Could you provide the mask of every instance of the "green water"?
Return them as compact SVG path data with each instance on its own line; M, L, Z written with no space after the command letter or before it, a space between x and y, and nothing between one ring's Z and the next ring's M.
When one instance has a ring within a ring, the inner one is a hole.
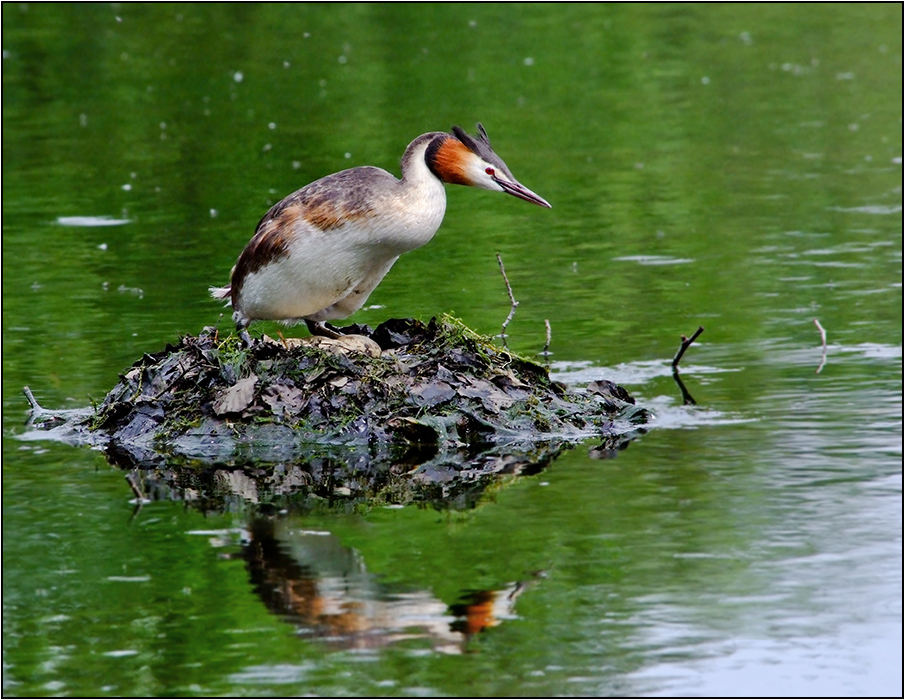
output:
M902 12L898 5L90 5L3 4L3 682L5 695L899 695L902 691ZM553 373L570 384L615 378L658 415L654 429L608 460L592 441L568 452L539 474L502 480L473 508L346 508L342 496L282 512L226 475L216 507L190 488L138 506L123 474L96 451L25 439L26 383L46 407L76 408L100 398L138 357L217 321L221 311L205 289L222 283L263 212L282 197L321 175L364 163L398 172L398 158L415 135L481 121L517 179L552 203L548 211L493 193L449 186L447 218L433 242L403 257L353 321L453 313L481 332L497 334L510 306L494 254L501 253L519 306L508 330L510 347L527 354L540 352L550 320ZM684 383L698 404L686 406L668 368L680 338L701 325L707 330L682 361ZM462 602L492 598L495 624L466 636ZM821 342L814 318L828 331L827 358L820 374Z

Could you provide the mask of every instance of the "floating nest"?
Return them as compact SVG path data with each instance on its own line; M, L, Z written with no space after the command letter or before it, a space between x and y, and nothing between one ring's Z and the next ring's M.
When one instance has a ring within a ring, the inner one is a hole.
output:
M577 392L550 378L546 368L499 347L448 316L425 323L409 319L387 321L374 329L359 324L342 329L345 336L337 340L315 337L288 341L263 338L247 348L237 336L222 338L211 328L142 358L125 371L120 381L94 409L64 412L45 410L26 392L32 405L31 426L44 436L103 449L112 463L131 469L155 470L170 487L208 490L227 480L227 491L255 493L307 486L345 495L383 493L393 503L422 497L449 498L492 475L539 470L563 450L592 437L600 440L599 454L622 448L650 417L620 386L600 380Z

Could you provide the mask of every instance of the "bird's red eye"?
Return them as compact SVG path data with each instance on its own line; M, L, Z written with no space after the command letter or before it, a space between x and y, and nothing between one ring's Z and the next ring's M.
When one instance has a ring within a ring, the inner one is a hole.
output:
M489 167L488 166L485 170L486 174L492 176L495 174L495 170L493 168Z

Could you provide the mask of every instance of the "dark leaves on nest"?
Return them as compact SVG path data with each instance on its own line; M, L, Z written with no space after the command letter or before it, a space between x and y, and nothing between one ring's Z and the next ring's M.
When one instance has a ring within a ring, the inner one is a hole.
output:
M248 349L236 338L221 340L213 330L183 338L179 344L145 356L124 374L120 383L105 398L91 427L116 439L123 430L133 437L142 430L152 431L155 440L174 440L202 425L210 430L221 424L234 436L251 441L263 423L289 431L295 441L331 442L351 440L382 443L485 444L497 435L533 442L555 436L599 433L625 406L635 403L625 390L609 381L592 382L587 392L570 392L565 386L551 380L543 367L498 347L451 319L433 319L427 324L411 319L392 319L372 330L364 325L347 328L342 342L304 339L290 342L260 340Z

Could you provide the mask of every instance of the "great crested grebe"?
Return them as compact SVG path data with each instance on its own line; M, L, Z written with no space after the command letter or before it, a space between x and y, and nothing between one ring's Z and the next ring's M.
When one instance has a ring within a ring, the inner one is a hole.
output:
M246 343L252 343L246 330L252 321L269 320L292 324L305 321L311 334L336 337L340 334L324 325L324 321L348 317L360 308L402 253L416 249L431 240L443 220L446 206L445 182L506 193L548 209L551 204L516 181L505 164L494 152L482 124L477 124L478 136L472 137L459 127L452 127L452 133L434 132L423 134L410 143L401 159L401 180L380 168L362 165L318 179L278 202L265 214L231 272L230 285L209 289L214 299L229 299L237 329Z

